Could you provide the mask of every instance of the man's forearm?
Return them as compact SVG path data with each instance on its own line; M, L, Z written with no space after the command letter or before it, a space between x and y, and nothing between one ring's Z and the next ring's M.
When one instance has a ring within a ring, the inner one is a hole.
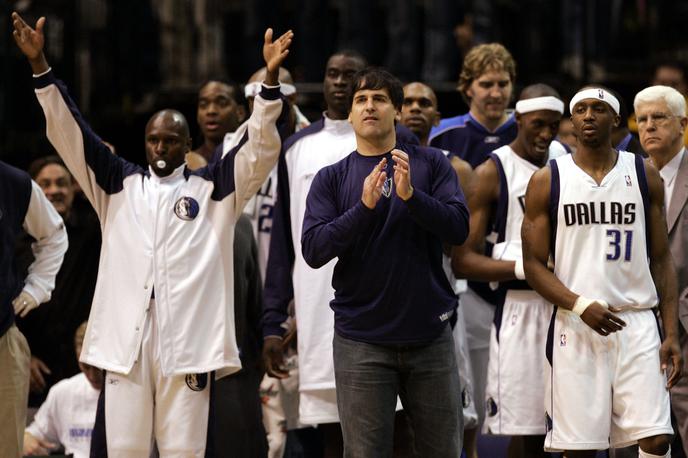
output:
M572 310L578 295L567 288L547 267L537 260L529 260L524 259L524 268L528 284L539 294L554 305L562 307L568 310Z
M367 227L374 217L374 211L368 208L359 200L354 206L341 215L326 223L313 223L314 218L308 216L310 211L306 211L302 241L302 253L307 263L314 268L319 268L339 255L343 250L347 248L362 230Z
M664 256L656 262L651 262L651 272L659 298L659 308L662 320L663 329L666 337L676 339L678 339L678 287L675 269L671 260L668 256Z
M46 72L49 68L47 61L43 52L41 52L39 56L34 59L29 59L29 63L32 69L33 75L39 75Z

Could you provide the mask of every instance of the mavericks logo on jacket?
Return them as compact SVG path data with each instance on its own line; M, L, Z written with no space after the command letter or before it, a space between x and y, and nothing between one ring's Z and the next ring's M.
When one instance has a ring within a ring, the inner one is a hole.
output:
M199 212L199 206L198 202L194 199L190 197L182 197L174 204L174 211L177 217L185 221L190 221L196 218Z

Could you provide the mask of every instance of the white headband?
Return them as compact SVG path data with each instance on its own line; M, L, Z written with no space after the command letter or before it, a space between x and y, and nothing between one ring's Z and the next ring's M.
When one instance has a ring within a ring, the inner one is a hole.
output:
M245 97L254 97L259 94L262 88L262 82L253 82L251 83L247 83L244 88ZM296 89L294 85L286 83L280 83L280 90L281 94L285 96L289 96L296 93Z
M569 108L572 114L574 106L583 99L595 99L600 100L608 104L618 116L620 112L620 104L617 98L609 92L601 88L590 88L578 91L570 101Z
M515 111L522 114L540 110L546 110L555 111L563 114L564 110L564 102L557 98L552 96L545 96L541 97L537 97L518 101L515 106Z

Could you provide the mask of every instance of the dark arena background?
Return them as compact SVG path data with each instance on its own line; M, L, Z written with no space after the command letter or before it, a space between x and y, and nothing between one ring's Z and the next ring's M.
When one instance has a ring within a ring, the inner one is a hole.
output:
M173 106L188 115L196 148L200 140L195 120L195 99L199 85L210 77L224 77L242 84L262 63L258 51L265 28L272 25L278 34L292 28L296 36L286 67L293 73L299 93L299 106L310 120L317 119L324 108L321 92L326 57L338 49L354 49L364 54L371 64L384 66L404 81L420 80L430 84L437 92L443 118L468 111L455 89L463 54L473 45L498 40L510 50L517 62L516 97L522 86L541 81L556 87L566 99L581 85L595 81L616 89L629 104L634 93L648 84L653 66L662 61L688 62L688 43L685 32L688 1L657 1L629 0L599 1L505 0L301 0L196 0L25 0L0 2L0 158L24 169L32 159L52 151L44 135L44 121L31 87L30 68L13 43L10 14L15 9L33 25L39 16L47 16L46 39L47 56L58 77L64 80L97 134L116 147L117 155L144 164L143 137L145 122L156 109Z

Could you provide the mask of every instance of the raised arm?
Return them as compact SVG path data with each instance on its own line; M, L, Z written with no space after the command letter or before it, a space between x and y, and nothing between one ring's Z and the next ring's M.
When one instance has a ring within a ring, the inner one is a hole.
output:
M31 180L31 197L23 226L26 232L36 240L32 245L32 249L35 259L29 267L23 290L13 301L15 313L23 317L32 309L40 304L48 301L55 286L55 279L59 270L68 247L68 240L66 230L62 219L36 183Z
M667 225L665 217L664 200L664 185L656 168L646 161L644 165L650 195L649 220L650 250L650 269L659 298L659 308L665 337L660 350L660 359L663 370L668 368L669 362L671 362L671 371L668 377L667 388L672 387L678 380L681 374L682 360L678 336L678 286L676 273L669 249Z
M496 165L493 160L487 160L476 169L475 191L471 193L468 200L471 217L470 222L470 231L467 241L464 245L454 247L452 253L452 267L455 277L481 281L506 281L516 279L514 261L506 261L493 259L485 255L485 238L487 234L488 226L494 214L494 209L500 193L499 178Z
M529 182L525 199L525 213L521 232L524 268L526 279L532 288L548 301L555 305L571 311L580 310L576 306L585 306L580 318L598 333L605 336L622 329L625 323L614 314L615 309L611 307L607 308L597 301L582 303L584 299L566 287L547 267L550 251L552 223L550 215L550 193L552 178L552 172L550 167L546 167L534 173Z
M267 69L266 77L260 94L255 98L253 111L248 121L247 131L241 141L220 160L211 171L215 185L214 199L220 200L234 193L236 218L240 216L246 204L262 185L277 162L281 147L281 141L277 125L280 115L287 116L288 107L283 102L280 94L278 77L279 67L288 54L293 35L290 30L273 42L272 37L272 29L267 29L264 39L263 54Z
M34 74L34 83L37 97L46 117L47 137L60 155L100 217L104 216L109 199L108 196L121 190L123 178L142 170L137 166L133 165L114 155L109 148L91 129L68 94L65 85L57 80L50 69L43 52L44 40L43 28L45 23L45 18L40 18L33 30L15 11L12 15L14 29L13 36L18 47L27 58Z

